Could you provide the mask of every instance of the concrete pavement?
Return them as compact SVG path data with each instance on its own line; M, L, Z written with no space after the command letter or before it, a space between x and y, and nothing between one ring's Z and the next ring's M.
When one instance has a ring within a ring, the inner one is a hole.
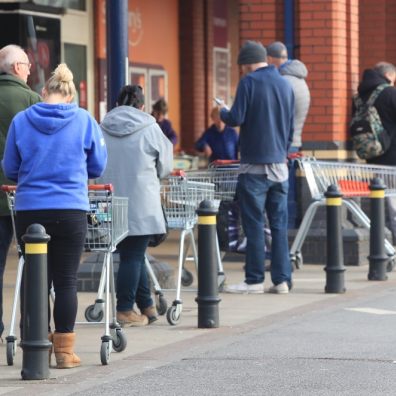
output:
M324 306L389 289L394 289L396 285L396 275L390 272L388 281L382 282L367 281L368 268L367 263L358 267L347 267L345 274L345 285L347 290L345 294L324 294L325 274L322 265L306 265L294 273L294 289L289 295L239 295L221 294L220 311L220 329L197 329L197 311L195 283L182 293L183 309L181 320L177 326L170 326L163 315L152 325L142 328L129 328L124 330L128 343L126 350L120 353L112 352L109 366L102 366L100 360L101 337L104 332L104 325L86 324L84 317L84 309L95 301L95 293L79 293L79 307L78 320L83 323L76 326L77 338L76 350L82 361L82 366L71 370L58 370L51 367L49 380L41 381L21 381L22 352L19 347L13 366L7 366L6 357L6 343L0 345L0 394L25 395L32 394L47 394L66 395L81 391L133 373L141 373L169 362L182 358L186 352L194 349L203 350L209 346L210 341L223 339L272 322L283 316L297 315ZM4 318L6 327L4 337L8 334L16 272L16 254L14 249L11 253L5 277ZM158 259L175 265L177 260L178 243L176 235L172 234L163 245L149 251ZM227 255L224 264L227 282L231 283L243 281L242 261L227 261ZM166 291L165 296L169 306L175 297L175 291ZM266 289L272 284L267 274ZM195 274L192 264L190 269Z

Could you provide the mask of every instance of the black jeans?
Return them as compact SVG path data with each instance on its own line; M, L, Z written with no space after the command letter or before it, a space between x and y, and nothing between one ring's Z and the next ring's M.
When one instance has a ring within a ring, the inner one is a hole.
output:
M0 216L0 338L4 330L3 315L3 281L4 273L8 251L12 240L13 232L11 216Z
M54 309L53 313L55 325L55 330L62 333L73 332L76 318L78 305L77 300L77 273L84 245L87 227L87 216L85 211L77 210L39 210L37 211L18 211L16 217L16 229L18 240L21 245L22 250L24 253L24 245L21 238L26 232L27 227L34 223L38 223L45 227L47 233L51 238L48 244L48 283L49 287L53 283L55 295ZM21 292L21 301L23 301L23 286Z

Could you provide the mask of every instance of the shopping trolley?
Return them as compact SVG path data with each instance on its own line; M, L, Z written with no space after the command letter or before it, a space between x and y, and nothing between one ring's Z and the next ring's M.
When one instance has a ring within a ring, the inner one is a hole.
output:
M110 184L100 184L96 185L88 185L88 191L89 205L87 234L85 242L85 251L90 252L98 251L104 253L103 263L97 296L95 304L88 306L85 312L85 317L89 323L94 322L88 319L96 318L95 322L103 323L102 320L104 315L105 334L101 338L102 342L100 352L101 361L103 365L107 365L110 357L111 351L122 352L126 347L126 338L116 318L115 285L114 279L113 254L116 249L117 244L123 240L128 234L128 198L124 197L118 197L113 195L113 186ZM110 321L110 303L111 305L111 324Z
M370 183L373 178L380 178L386 186L385 196L396 196L396 171L394 167L378 165L344 162L337 162L317 160L312 157L303 157L298 160L300 168L304 171L307 182L313 201L309 206L303 218L290 250L290 256L292 264L297 268L301 268L303 264L303 260L301 250L302 245L306 237L318 207L325 205L326 200L324 195L330 185L336 185L343 196L343 203L350 212L359 225L366 229L370 229L370 220L357 203L351 198L360 197L368 197L370 193L369 187ZM390 263L388 268L393 268L395 260L395 250L389 241L386 238L384 242L386 254L389 256Z
M106 313L104 322L99 322L105 324L105 333L101 338L102 342L100 352L101 361L104 366L108 364L111 351L122 352L126 347L126 338L116 320L112 255L116 245L126 236L128 231L127 214L128 199L113 196L112 185L89 185L89 194L90 209L88 213L88 224L85 245L85 251L101 251L105 253L102 275L102 287L106 289L106 298L100 302ZM17 243L19 258L11 321L9 334L6 338L7 344L7 364L12 366L16 354L17 340L15 332L16 316L24 263L24 259L19 244ZM3 185L1 189L6 193L12 221L13 230L15 235L14 203L15 199L16 187ZM110 302L110 292L111 292L112 314L112 324L109 319L110 309L106 302ZM51 296L53 301L55 297L51 288Z
M196 170L186 171L185 173L187 180L197 182L210 183L214 185L214 201L216 206L219 207L222 201L234 201L239 170L239 161L227 160L217 160L209 164L209 168L202 170ZM217 233L216 236L217 240L216 247L216 253L218 264L218 283L220 290L225 281L225 277ZM189 286L193 281L193 277L191 273L183 268L182 281L183 286Z
M161 181L161 199L169 229L180 230L179 246L178 267L176 287L176 297L171 306L167 311L167 320L169 324L175 325L179 322L182 310L181 289L182 283L181 283L185 254L184 246L186 236L190 237L190 242L192 249L193 259L197 270L198 266L198 259L196 246L193 232L197 219L196 209L203 200L214 200L214 184L206 182L196 181L192 181L186 178L183 171L179 171L176 175L169 176Z

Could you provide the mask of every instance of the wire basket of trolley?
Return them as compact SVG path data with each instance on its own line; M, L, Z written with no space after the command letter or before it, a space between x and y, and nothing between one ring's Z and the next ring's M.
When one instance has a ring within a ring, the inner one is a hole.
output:
M182 274L187 253L185 250L185 237L189 237L192 250L192 258L195 264L196 271L198 267L198 262L197 251L193 231L198 219L196 211L200 203L204 200L214 200L214 184L209 182L193 181L187 179L183 171L162 180L161 183L161 199L169 230L180 230L179 246L178 265L176 284L176 297L172 304L167 311L167 319L170 325L175 325L179 322L182 311L181 289L182 283Z
M191 181L211 183L214 185L214 200L219 209L219 213L217 217L217 244L218 278L218 284L220 289L224 283L225 278L220 250L225 251L235 251L239 242L243 239L241 225L239 221L239 211L235 198L237 181L239 172L239 161L231 160L216 160L210 164L207 169L186 171L186 178ZM193 279L186 269L183 269L182 283L185 287L192 283Z
M102 337L102 344L100 354L102 364L107 364L112 350L119 352L123 351L126 347L126 339L116 318L115 285L114 278L113 257L117 244L121 242L128 234L128 198L122 197L114 196L113 192L113 188L111 184L100 184L96 185L90 185L88 194L89 202L88 222L87 233L85 243L85 251L90 252L104 252L103 262L97 297L94 304L87 307L85 311L85 317L88 322L100 322L105 324L105 333Z
M100 295L102 307L104 307L106 314L104 322L105 332L101 339L100 357L103 365L108 364L111 351L122 352L126 347L126 338L115 319L114 286L112 262L112 253L115 249L116 244L124 238L128 231L127 223L124 219L127 215L128 198L114 197L111 185L92 185L88 187L89 192L90 210L87 215L88 221L87 234L85 244L85 251L103 251L105 255L101 278ZM6 338L7 344L6 352L8 365L13 365L17 347L17 339L15 331L16 319L24 264L24 260L20 246L16 240L19 258L9 334ZM15 203L16 186L2 185L1 189L6 193L12 221L13 230L15 236ZM110 324L110 307L106 302L112 301L112 321ZM53 302L56 297L51 288L50 294ZM103 297L104 289L106 294L105 300ZM89 312L93 314L93 309Z
M396 169L390 166L345 162L338 162L317 160L312 157L303 157L298 160L300 168L304 171L309 190L313 200L307 209L301 223L290 250L290 255L291 261L296 268L301 268L303 264L301 249L317 210L319 206L325 205L325 193L330 185L336 185L339 190L343 195L343 203L350 212L354 220L363 228L370 229L370 220L358 204L353 198L361 198L368 197L370 193L369 187L370 183L373 178L380 178L384 183L386 187L385 196L396 196ZM395 259L395 249L386 238L384 242L386 254L389 256L389 268L393 268Z

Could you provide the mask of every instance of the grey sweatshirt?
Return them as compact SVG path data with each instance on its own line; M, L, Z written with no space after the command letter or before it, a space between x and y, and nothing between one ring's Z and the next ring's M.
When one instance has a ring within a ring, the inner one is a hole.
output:
M310 94L308 86L305 80L307 78L308 72L306 66L300 60L292 60L283 64L279 69L280 74L284 76L290 83L293 89L295 99L294 122L294 133L292 147L302 147L302 131L308 112L310 104Z

